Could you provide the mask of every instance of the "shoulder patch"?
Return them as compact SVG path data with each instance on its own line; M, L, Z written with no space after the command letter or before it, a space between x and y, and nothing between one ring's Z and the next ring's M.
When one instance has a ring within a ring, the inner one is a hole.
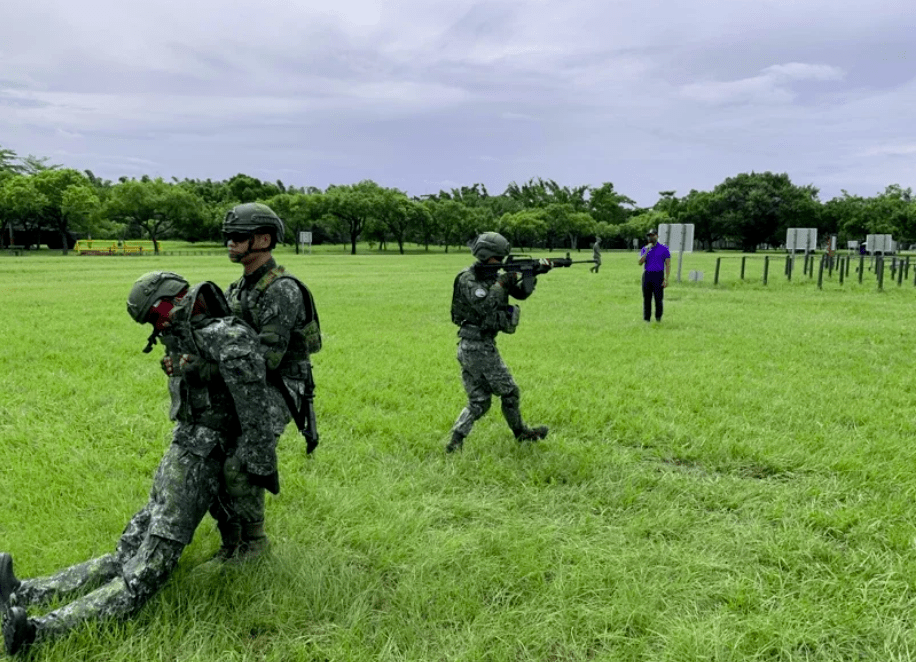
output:
M487 290L486 290L480 286L479 288L475 289L474 294L477 298L485 298L487 295Z

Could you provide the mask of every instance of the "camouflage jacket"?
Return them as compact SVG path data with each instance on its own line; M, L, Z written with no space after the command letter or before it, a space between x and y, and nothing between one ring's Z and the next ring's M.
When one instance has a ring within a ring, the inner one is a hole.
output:
M498 269L481 269L475 264L459 273L454 282L451 313L453 322L459 326L458 337L474 340L495 338L499 331L513 333L518 322L518 307L508 305L508 298L526 299L532 292L525 292L518 283L507 289L497 282Z
M226 454L235 453L249 472L261 475L269 475L277 471L276 444L277 438L264 411L264 404L269 398L264 359L260 353L257 335L247 325L230 317L216 318L199 315L186 321L177 323L164 332L162 338L174 366L180 365L182 355L198 356L209 367L216 367L217 371L209 370L204 380L195 369L175 370L169 380L169 389L172 399L170 418L181 423L197 425L219 431L222 435L201 437L209 440L209 448L194 448L188 450L205 456L216 443L212 440L222 437Z
M251 326L258 334L260 349L268 370L276 370L286 378L305 378L310 374L307 365L301 365L309 360L310 354L320 350L320 329L313 299L304 284L286 271L272 258L252 274L244 276L229 286L225 294L233 314Z

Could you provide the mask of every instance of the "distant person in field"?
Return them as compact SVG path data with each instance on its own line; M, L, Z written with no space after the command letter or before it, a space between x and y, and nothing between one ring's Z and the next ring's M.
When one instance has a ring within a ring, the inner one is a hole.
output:
M270 396L265 404L277 437L281 435L296 411L297 425L308 439L308 453L312 452L318 441L313 406L315 385L310 356L321 349L320 325L314 299L303 283L275 261L271 252L285 237L285 227L278 215L268 206L260 203L246 203L235 207L225 215L222 230L230 261L242 265L243 273L225 292L232 313L253 328L258 335L260 351L266 363ZM224 557L251 558L266 551L269 543L264 530L264 490L230 504L229 521L221 526ZM298 422L308 420L307 427Z
M452 321L459 326L458 335L459 339L457 357L462 369L462 378L468 401L451 430L451 438L446 447L446 452L455 452L461 449L475 422L490 409L492 395L501 397L502 414L518 442L535 441L545 438L549 432L547 426L529 427L524 424L520 409L520 391L496 346L496 337L499 332L514 333L518 325L520 312L519 307L509 305L509 296L521 300L527 299L534 291L535 280L527 288L517 273L507 272L499 273L499 266L510 252L510 244L503 236L495 232L486 232L476 238L471 247L472 254L479 261L458 274L454 282L451 310Z
M653 298L655 303L655 318L657 322L661 321L663 313L663 302L664 290L667 286L670 273L670 250L662 244L658 243L657 231L653 229L647 232L647 244L641 249L638 265L645 265L642 279L643 309L643 317L646 324L651 321Z
M590 268L590 272L598 273L601 265L601 259L600 238L597 238L592 247L593 251L593 256L594 266Z
M0 552L0 611L6 653L14 656L34 643L53 639L92 619L133 616L166 582L207 511L220 512L220 504L235 495L247 493L253 487L278 490L275 448L277 438L263 407L269 397L265 367L257 336L248 326L232 317L219 286L206 282L192 288L184 278L172 272L150 272L136 280L127 299L127 311L136 322L154 326L145 353L161 338L174 367L169 379L170 416L175 422L172 440L155 473L148 503L127 523L114 552L70 567L52 576L20 580L14 574L12 557ZM55 602L60 606L40 616L28 617L26 608ZM213 367L212 373L201 379L202 366ZM192 353L206 363L182 359Z

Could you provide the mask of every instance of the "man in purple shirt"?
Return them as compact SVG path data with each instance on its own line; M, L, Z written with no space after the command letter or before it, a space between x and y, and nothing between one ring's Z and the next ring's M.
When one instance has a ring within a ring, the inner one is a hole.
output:
M655 301L655 317L657 322L661 321L663 310L663 292L668 283L668 277L670 273L670 252L668 248L658 242L656 230L652 229L647 232L647 243L641 251L638 265L646 265L642 280L642 287L644 307L644 322L649 323L651 319L652 302L653 296Z

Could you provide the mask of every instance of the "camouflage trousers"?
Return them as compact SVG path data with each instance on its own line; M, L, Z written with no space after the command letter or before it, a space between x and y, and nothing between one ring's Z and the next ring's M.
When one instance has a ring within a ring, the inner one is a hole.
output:
M497 394L501 399L502 413L508 425L513 432L523 430L524 426L520 410L520 391L511 374L499 353L494 340L481 340L461 339L458 345L457 358L461 366L463 384L469 400L453 426L452 432L465 437L470 433L475 422L490 410L492 396Z
M202 458L173 442L166 452L156 471L148 502L128 523L113 553L69 567L51 576L23 580L15 595L15 602L22 606L40 605L81 595L49 613L31 619L37 626L36 640L40 641L58 637L86 621L103 618L131 616L165 584L198 525L216 498L221 485L222 457L218 452Z
M231 496L221 491L210 513L217 521L221 530L231 530L236 524L241 526L243 539L247 539L247 532L252 529L262 531L261 527L253 526L263 524L265 517L265 488L250 485L244 494L237 496ZM291 418L287 404L275 387L269 388L270 398L264 405L264 412L271 422L272 429L277 438L282 435ZM304 379L293 379L284 377L284 382L296 406L300 406L307 388L315 387Z

